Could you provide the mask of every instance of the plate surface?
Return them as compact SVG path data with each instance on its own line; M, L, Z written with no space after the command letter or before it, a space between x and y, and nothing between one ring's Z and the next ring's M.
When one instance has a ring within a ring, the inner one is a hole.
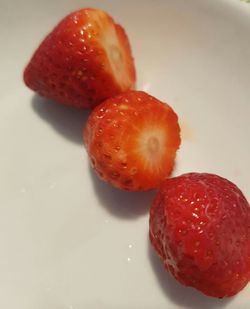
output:
M181 286L167 275L148 243L148 210L154 193L127 193L116 190L98 180L90 169L81 136L87 113L80 113L49 102L33 94L22 82L22 72L30 57L40 41L63 16L80 7L98 7L106 10L125 27L131 40L138 73L137 89L143 89L173 106L179 115L182 127L183 143L178 155L175 175L190 171L215 172L235 182L250 200L249 174L250 134L250 86L250 4L237 0L215 0L109 1L26 0L20 1L0 0L0 44L1 48L0 99L0 143L1 147L0 180L0 307L7 309L47 309L154 308L159 309L198 308L247 308L250 303L250 285L236 297L228 300L217 300L206 297L192 289Z

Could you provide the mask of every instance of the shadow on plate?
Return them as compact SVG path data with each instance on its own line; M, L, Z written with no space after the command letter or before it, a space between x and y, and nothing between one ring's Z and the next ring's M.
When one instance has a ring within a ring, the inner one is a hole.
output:
M227 306L233 298L218 299L210 297L205 296L200 292L195 289L190 287L186 287L177 282L172 276L167 273L162 264L159 258L154 251L151 246L150 241L148 241L148 254L150 263L159 283L159 285L166 297L182 308L197 309L217 309Z
M82 138L82 134L83 128L90 113L90 111L84 110L76 109L59 104L55 102L39 96L34 94L31 104L33 109L38 116L47 122L60 134L67 139L75 143L79 144L83 144Z
M155 191L141 192L129 192L120 190L113 187L110 184L106 183L100 179L98 177L89 164L89 172L91 176L96 196L98 196L100 203L107 211L113 215L122 219L135 219L140 216L144 215L148 212L153 198L155 194Z

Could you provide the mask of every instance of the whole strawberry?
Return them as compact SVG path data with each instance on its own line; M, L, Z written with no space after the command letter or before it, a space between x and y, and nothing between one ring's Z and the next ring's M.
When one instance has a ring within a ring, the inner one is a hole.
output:
M88 119L84 133L84 137L86 148L92 163L93 167L102 179L119 188L130 191L143 191L158 187L165 178L170 175L173 168L177 150L180 144L180 131L177 116L170 106L141 91L129 91L107 100L96 107Z
M112 18L102 10L92 9L81 9L65 17L44 40L35 52L24 72L24 80L27 86L36 92L40 95L62 103L68 105L80 108L89 108L94 106L106 99L119 93L132 88L135 82L135 70L129 42L126 34L122 27L114 22Z
M248 202L236 185L227 180L216 175L209 174L189 173L178 177L166 180L162 185L154 201L150 211L150 241L163 262L166 269L181 283L195 288L210 296L222 298L234 295L244 288L250 279L250 210Z

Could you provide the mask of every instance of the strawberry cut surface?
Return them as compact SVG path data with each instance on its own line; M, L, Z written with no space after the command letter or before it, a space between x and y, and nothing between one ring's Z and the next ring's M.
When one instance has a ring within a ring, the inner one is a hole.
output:
M84 137L86 148L91 160L92 165L102 179L121 189L132 191L144 191L158 187L163 180L171 174L174 165L176 154L180 144L180 130L177 115L170 106L141 91L129 91L107 100L95 108L88 120L84 132Z
M111 18L108 14L101 10L93 9L82 9L66 16L52 31L44 40L35 52L24 72L24 80L27 86L36 92L40 95L64 104L80 108L91 108L110 97L116 95L133 87L135 82L135 68L129 41L124 29Z
M150 239L152 244L167 270L181 283L195 288L210 296L222 298L234 295L244 288L250 279L250 210L248 202L238 187L231 182L217 175L203 173L190 173L164 181L152 205L150 212Z

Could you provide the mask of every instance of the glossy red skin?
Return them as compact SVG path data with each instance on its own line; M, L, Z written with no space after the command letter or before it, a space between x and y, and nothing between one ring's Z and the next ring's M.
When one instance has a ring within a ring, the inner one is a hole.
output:
M79 108L92 108L104 100L121 92L133 87L135 82L135 69L131 50L128 38L124 30L120 25L116 24L110 16L106 15L106 22L114 25L119 40L126 50L126 62L129 72L130 85L124 90L115 79L103 48L96 38L96 34L103 29L88 29L83 31L90 21L88 12L97 11L93 9L83 9L76 12L71 13L62 20L44 40L35 52L24 72L24 80L26 85L40 95L61 103L67 105Z
M174 164L177 151L180 145L180 129L177 115L170 106L162 102L142 91L128 91L113 98L107 100L95 108L88 119L84 132L84 141L93 167L100 177L100 178L118 188L129 191L146 191L158 187L163 180L171 174ZM148 126L152 123L157 125L160 124L167 136L167 143L163 160L158 162L157 170L149 170L145 168L143 158L137 153L138 145L138 134ZM121 153L126 154L126 161L120 158ZM119 109L123 105L127 105L127 109Z
M220 298L234 295L244 288L250 279L250 210L248 202L241 191L232 183L225 179L215 175L209 174L190 173L181 176L166 180L162 185L152 205L150 212L150 241L163 262L166 269L180 282L185 285L194 287L207 295Z

